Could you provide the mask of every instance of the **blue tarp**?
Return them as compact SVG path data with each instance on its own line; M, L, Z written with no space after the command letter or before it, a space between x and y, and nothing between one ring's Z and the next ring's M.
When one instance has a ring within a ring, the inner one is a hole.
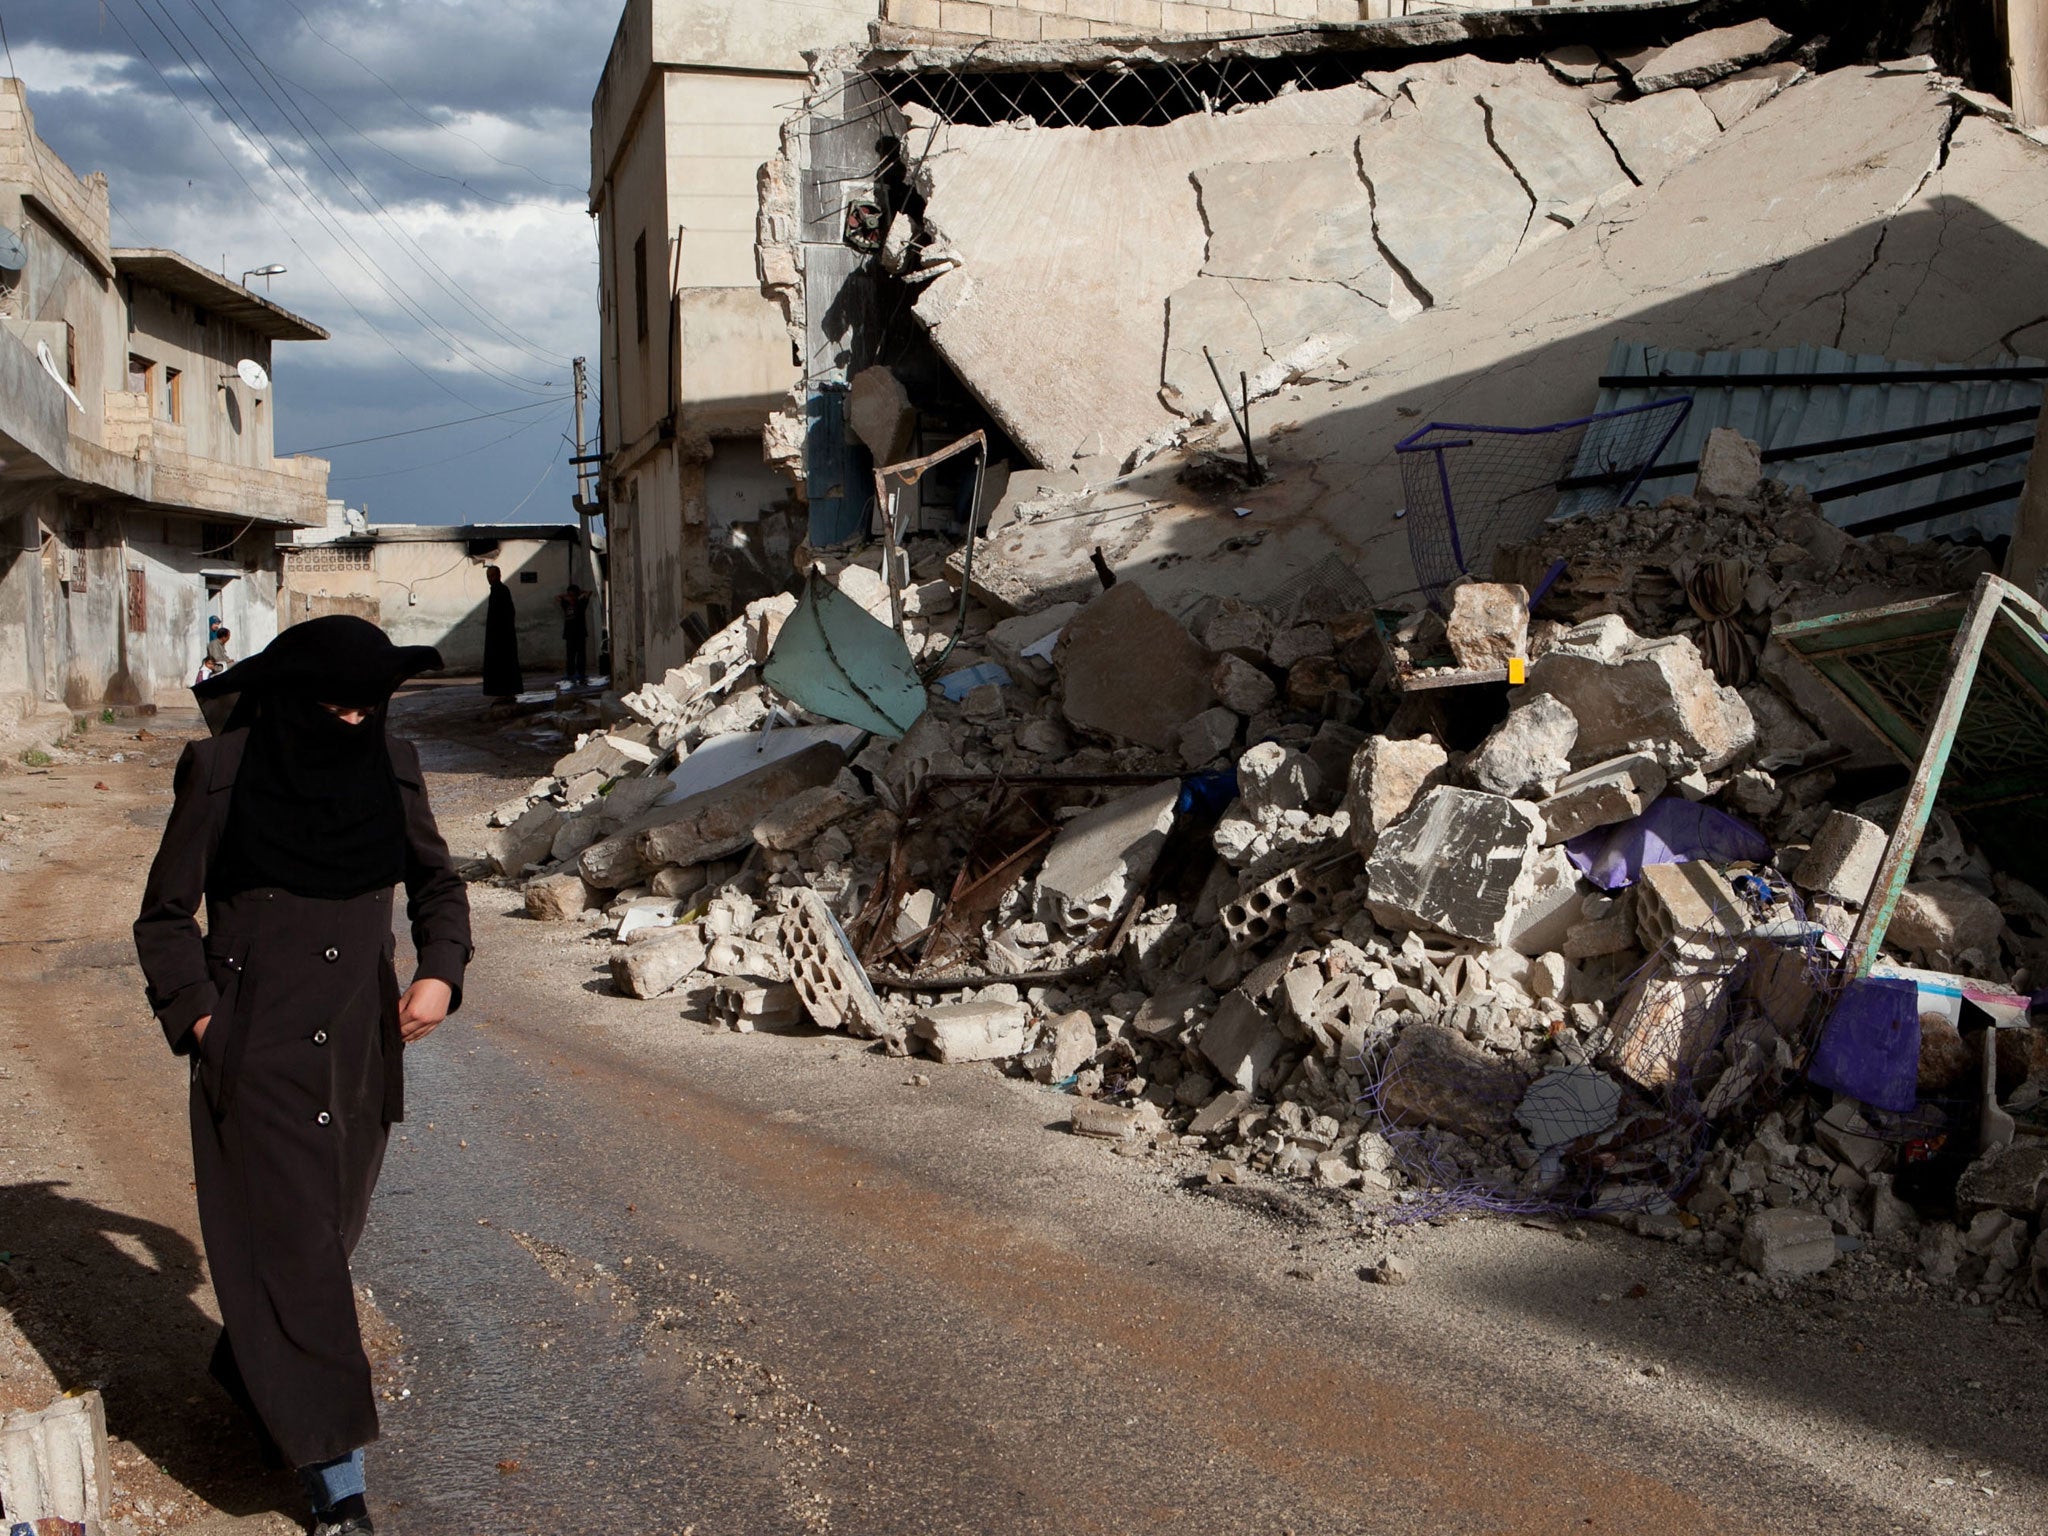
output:
M1916 1108L1920 1049L1919 991L1914 981L1872 976L1853 980L1842 992L1828 1020L1807 1072L1811 1082L1850 1096L1872 1107L1902 1113Z
M1665 796L1630 821L1598 828L1571 839L1564 845L1570 861L1589 880L1607 891L1634 885L1646 865L1664 863L1682 863L1702 859L1721 864L1741 862L1767 863L1773 850L1760 832L1732 816L1680 796Z

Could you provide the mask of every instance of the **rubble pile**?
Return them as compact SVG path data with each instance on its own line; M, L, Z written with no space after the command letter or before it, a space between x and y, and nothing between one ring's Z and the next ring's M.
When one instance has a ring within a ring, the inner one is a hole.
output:
M763 599L496 814L492 868L522 884L533 917L599 925L618 989L744 1031L809 1021L947 1063L984 1061L1072 1094L1072 1128L1132 1154L1190 1158L1211 1183L1262 1172L1347 1192L1371 1221L1485 1210L1606 1215L1772 1281L1814 1272L1863 1247L1893 1250L1925 1283L1988 1301L2048 1298L2048 1042L2028 1025L2027 992L2048 984L2048 898L1995 864L1937 810L1873 977L1846 984L1841 963L1904 794L1856 768L1805 684L1765 656L1773 615L1952 590L1975 574L1980 552L1842 534L1796 490L1769 481L1708 485L1695 496L1566 523L1502 559L1504 576L1566 568L1530 611L1530 580L1465 583L1436 615L1397 618L1299 601L1278 612L1225 597L1172 615L1127 581L1045 612L995 615L936 581L912 588L904 642L937 667L925 713L895 742L811 718L770 696L759 673L796 598ZM831 580L886 623L886 584L856 564ZM1458 689L1416 687L1433 646ZM1905 1051L1906 1094L1867 1085Z

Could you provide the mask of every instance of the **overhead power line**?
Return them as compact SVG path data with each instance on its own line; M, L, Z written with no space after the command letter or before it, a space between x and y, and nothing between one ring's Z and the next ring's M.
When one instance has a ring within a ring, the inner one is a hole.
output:
M414 428L355 439L292 449L289 453L302 454L318 453L366 444L392 440L503 417L570 400L574 396L565 394L542 400L528 402L499 411L488 412Z
M314 150L357 206L383 226L429 280L503 341L550 367L559 367L568 360L522 334L488 310L405 229L301 107L293 115L291 91L264 62L218 0L205 0L228 26L234 40L221 32L203 8L202 0L191 0L194 9L266 98L285 116L286 125L312 137L327 152L324 158ZM286 98L281 101L255 72L259 68L276 82Z

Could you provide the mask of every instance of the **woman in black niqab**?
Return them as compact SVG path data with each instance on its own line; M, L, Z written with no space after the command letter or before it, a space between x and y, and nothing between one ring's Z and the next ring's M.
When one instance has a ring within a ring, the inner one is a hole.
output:
M415 750L385 731L390 696L404 678L440 662L430 647L396 648L375 624L335 615L288 628L263 651L194 689L220 734L188 746L176 773L176 798L134 931L151 1001L174 1050L191 1057L191 1123L202 1232L225 1327L213 1368L278 1453L301 1470L320 1536L370 1532L361 1448L378 1433L370 1373L357 1326L349 1259L363 1228L392 1123L403 1117L403 1053L456 1008L471 947L466 892L434 823ZM403 882L417 962L414 982L401 995L393 966L394 887Z

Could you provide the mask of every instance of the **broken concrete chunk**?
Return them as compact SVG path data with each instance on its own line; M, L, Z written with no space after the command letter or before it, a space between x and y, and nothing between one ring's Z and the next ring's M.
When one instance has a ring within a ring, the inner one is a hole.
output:
M907 458L915 436L916 415L905 387L890 368L877 364L854 373L848 383L845 408L846 424L868 449L876 466L892 464Z
M1581 625L1560 636L1556 646L1533 662L1527 676L1531 690L1553 695L1571 709L1581 726L1573 758L1582 764L1613 756L1640 741L1666 741L1710 771L1730 765L1753 745L1756 723L1738 691L1715 682L1690 638L1678 635L1645 642L1610 617L1611 622Z
M1078 603L1062 602L1031 613L1002 620L989 629L984 641L988 652L1010 670L1013 676L1027 676L1035 661L1024 656L1024 652L1035 647L1047 637L1058 635L1081 608Z
M1173 617L1154 606L1135 582L1121 582L1093 600L1067 624L1055 652L1065 717L1075 727L1166 752L1177 748L1181 726L1215 702L1209 679L1211 659Z
M1488 112L1491 135L1503 156L1514 166L1535 205L1524 247L1583 222L1594 207L1633 186L1587 110L1584 99L1572 93L1516 85L1488 87L1480 96Z
M1721 873L1704 861L1644 866L1636 890L1635 908L1638 933L1643 949L1695 965L1731 963L1740 956L1742 935L1751 927L1747 908Z
M1388 1056L1377 1102L1382 1116L1393 1126L1432 1125L1482 1140L1504 1134L1512 1128L1512 1113L1523 1094L1525 1079L1511 1064L1480 1049L1449 1029L1425 1022L1403 1028Z
M1684 87L1701 87L1773 58L1793 42L1792 36L1762 17L1747 22L1696 32L1672 44L1617 56L1615 61L1643 96Z
M1350 819L1350 838L1360 853L1369 853L1380 832L1406 814L1425 787L1437 781L1449 763L1448 752L1432 738L1427 736L1404 741L1375 736L1366 741L1353 759L1343 809Z
M1358 161L1372 198L1373 227L1382 246L1421 292L1422 304L1440 303L1507 266L1522 242L1532 213L1529 194L1490 140L1486 113L1473 92L1453 88L1420 93L1420 110L1386 118L1369 126L1357 140ZM1414 311L1417 296L1405 291L1389 292L1390 307L1397 315Z
M1887 930L1885 942L1919 959L1950 961L1969 949L1992 956L2006 925L1998 904L1958 879L1908 883L1902 893Z
M1240 722L1238 715L1229 708L1217 706L1197 715L1181 729L1179 743L1180 760L1191 770L1204 768L1231 750L1235 743Z
M542 800L528 808L509 826L497 832L490 845L490 856L496 872L501 875L518 875L531 865L542 863L549 858L562 815L559 807Z
M2048 1202L2048 1143L2032 1142L1990 1147L1982 1157L1967 1168L1957 1184L1955 1196L1958 1213L1963 1219L1973 1219L1983 1211L1996 1210L2024 1219L2040 1216Z
M1041 920L1074 934L1101 927L1113 921L1133 892L1143 885L1173 823L1180 786L1174 779L1124 795L1068 823L1051 845L1036 883L1035 910Z
M527 882L522 891L528 916L541 921L573 921L602 905L602 897L577 874L572 872L541 876Z
M1247 1092L1255 1091L1260 1075L1274 1064L1285 1044L1285 1038L1270 1014L1241 988L1227 994L1202 1030L1199 1043L1202 1052L1227 1084Z
M1028 1015L1023 1005L996 1003L954 1003L934 1006L920 1011L914 1018L912 1031L938 1061L949 1063L1001 1059L1021 1054L1027 1048L1029 1032Z
M1203 1138L1232 1128L1236 1120L1253 1102L1253 1095L1246 1090L1226 1089L1212 1097L1199 1109L1187 1127L1187 1134Z
M0 1497L5 1499L5 1518L11 1531L82 1533L97 1536L111 1529L127 1529L126 1521L111 1521L114 1489L104 1402L99 1390L87 1390L75 1396L64 1396L40 1410L16 1410L0 1417Z
M1266 672L1235 654L1225 654L1216 663L1210 675L1211 687L1223 706L1240 715L1256 716L1273 703L1278 687Z
M1488 736L1464 767L1476 786L1495 794L1517 797L1542 784L1566 774L1579 730L1578 720L1564 704L1548 694L1534 694L1512 710Z
M753 842L773 851L796 851L802 849L827 828L834 825L859 808L861 804L835 785L817 785L799 791L767 812L753 827Z
M1762 476L1761 450L1758 445L1731 428L1717 427L1710 431L1700 454L1694 492L1695 498L1709 505L1721 500L1740 500L1754 496Z
M607 781L629 770L636 770L652 760L652 754L635 743L633 752L617 740L602 734L593 734L579 747L555 762L551 771L554 777L570 781L593 771Z
M1700 1058L1719 1035L1727 1007L1727 976L1717 973L1692 973L1667 963L1646 969L1614 1008L1610 1021L1615 1065L1625 1076L1645 1089L1661 1089L1681 1080L1689 1081Z
M1070 1114L1070 1125L1074 1134L1115 1141L1134 1141L1164 1129L1164 1120L1158 1108L1147 1100L1128 1107L1093 1099L1075 1098Z
M1077 1010L1060 1015L1047 1023L1046 1033L1050 1054L1038 1072L1039 1080L1052 1084L1061 1083L1074 1076L1095 1054L1098 1043L1095 1023L1089 1013Z
M1307 657L1333 656L1334 646L1329 629L1322 624L1306 623L1280 630L1273 635L1268 647L1267 659L1275 668L1285 671Z
M1741 1248L1741 1262L1767 1279L1797 1279L1816 1274L1831 1266L1840 1253L1830 1220L1816 1212L1789 1207L1762 1210L1751 1216L1744 1230Z
M1262 742L1241 755L1237 768L1239 792L1247 808L1255 812L1268 809L1279 811L1303 809L1322 787L1319 770L1305 754L1275 742Z
M1451 608L1445 622L1447 640L1460 669L1485 670L1505 667L1510 658L1527 656L1529 619L1527 590L1519 585L1482 582L1462 582L1451 591Z
M1202 630L1201 641L1212 652L1237 656L1248 662L1256 662L1264 657L1273 634L1272 622L1263 611L1235 599L1223 599Z
M1560 844L1595 828L1627 821L1642 813L1665 789L1667 780L1663 767L1649 754L1632 754L1586 767L1557 781L1552 793L1536 807L1545 824L1544 844Z
M703 967L708 949L697 926L689 926L662 930L647 930L639 942L615 946L610 960L613 981L626 996L643 999L661 996Z
M1177 1037L1181 1031L1205 1015L1215 1002L1215 996L1209 989L1197 983L1166 988L1153 994L1139 1007L1130 1025L1136 1033L1149 1039L1168 1039Z
M1532 808L1519 802L1450 785L1428 790L1408 815L1381 833L1366 863L1370 908L1376 920L1388 926L1431 928L1498 947L1507 945L1513 920L1530 894L1529 875L1541 842L1542 824Z
M833 783L845 761L839 746L823 741L725 784L653 811L613 839L585 851L583 857L585 877L590 877L593 855L609 844L631 836L640 867L636 875L666 866L703 863L735 853L751 844L754 828L764 817L803 790Z
M1887 833L1877 825L1849 812L1831 810L1814 836L1812 843L1792 874L1794 883L1807 890L1858 906L1867 900L1887 843Z
M712 939L703 961L703 968L713 975L750 978L772 982L784 981L788 974L785 960L779 951L767 944L729 934Z

